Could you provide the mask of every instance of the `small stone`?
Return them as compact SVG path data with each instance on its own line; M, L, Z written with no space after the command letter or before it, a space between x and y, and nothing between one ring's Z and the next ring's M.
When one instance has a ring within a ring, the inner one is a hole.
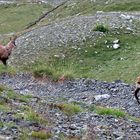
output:
M103 99L107 99L111 97L109 96L111 95L105 94L101 95L98 95L94 96L95 100L98 101Z
M118 49L120 46L119 44L114 44L113 47L114 49Z
M128 20L132 19L132 16L123 14L122 14L119 16L123 19Z
M79 63L83 63L83 60L79 60Z
M121 41L118 39L113 41L114 44L117 44Z
M114 133L113 131L113 135L116 139L120 140L119 139L124 137L124 133L122 132L115 131Z
M103 11L98 11L95 13L103 13Z
M77 128L78 127L74 124L71 124L69 128L72 130L76 130Z
M109 43L107 42L109 41L105 40L105 44Z
M61 56L57 55L54 55L55 58L59 58Z
M8 136L0 135L0 140L11 140L13 138L9 136L8 138Z
M126 30L131 31L133 31L133 29L129 27L127 27Z

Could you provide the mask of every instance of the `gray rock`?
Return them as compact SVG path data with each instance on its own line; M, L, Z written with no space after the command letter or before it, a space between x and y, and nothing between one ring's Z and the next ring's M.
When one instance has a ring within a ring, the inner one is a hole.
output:
M121 47L120 46L119 44L113 44L113 49L117 49Z
M98 95L94 96L95 100L98 101L103 99L107 99L111 97L110 96L109 94L105 94L101 95Z

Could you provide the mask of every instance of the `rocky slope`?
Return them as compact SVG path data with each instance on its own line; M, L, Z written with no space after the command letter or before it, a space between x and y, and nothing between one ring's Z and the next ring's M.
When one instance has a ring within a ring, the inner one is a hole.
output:
M18 63L22 60L20 59L28 61L32 58L33 61L38 55L38 53L42 52L47 49L46 48L50 47L65 46L69 46L69 44L76 46L79 42L81 45L87 40L85 39L89 39L96 40L97 37L104 35L100 32L96 32L92 30L97 26L97 24L109 25L107 26L111 29L122 29L132 33L136 31L136 26L135 21L139 21L140 19L140 13L138 12L130 13L116 12L104 13L100 12L102 13L96 13L95 15L87 16L77 16L66 19L62 21L55 22L49 25L43 26L28 32L19 37L16 41L17 46L18 46L16 50L13 54L11 59L14 63ZM35 58L33 57L36 56Z
M111 83L105 82L89 79L79 79L72 81L67 81L63 83L53 83L48 81L47 79L41 80L34 79L31 75L27 74L18 74L14 76L4 75L0 75L0 83L7 86L13 89L18 94L27 95L32 94L31 102L26 103L30 106L45 118L51 125L51 127L48 126L46 129L50 128L53 135L51 139L63 139L60 136L61 132L65 136L75 137L78 139L93 140L93 138L106 139L139 139L140 137L139 131L140 124L132 119L127 117L115 117L111 115L99 115L95 112L90 111L90 107L94 105L107 107L118 108L123 110L130 115L137 117L140 115L139 106L136 101L132 93L134 90L134 86L126 84L121 81L116 81ZM65 103L72 104L74 103L79 105L83 110L76 114L71 116L67 115L56 105L65 104ZM2 136L13 138L13 131L16 139L20 133L19 129L13 126L10 130L7 128L1 128L0 132ZM16 121L19 126L25 125L32 130L37 129L42 126L25 122L21 119ZM10 121L15 117L10 112L6 116L6 112L1 114L1 122ZM22 113L21 109L15 109L14 112L18 111L18 112ZM19 102L17 105L24 104ZM6 120L3 118L6 117Z
M72 81L66 81L61 83L52 82L47 79L35 79L32 75L24 73L20 74L10 75L2 73L4 74L0 74L0 129L0 139L8 140L17 139L37 139L35 138L41 139L42 135L47 134L50 139L55 140L69 140L74 139L79 140L92 140L97 139L104 140L108 139L113 140L113 139L122 140L133 140L140 139L140 122L139 118L140 114L139 105L136 101L132 93L133 93L135 86L127 84L119 80L110 83L105 81L100 81L93 79L76 79ZM18 47L13 51L10 61L9 59L10 64L21 64L35 60L39 55L42 52L49 47L57 47L64 46L68 47L69 45L74 46L78 44L82 45L87 39L96 40L98 37L106 35L104 33L92 31L98 24L108 25L109 28L118 30L125 29L126 33L131 33L135 35L138 31L136 22L140 21L140 12L104 12L100 11L95 14L81 16L77 15L58 21L52 22L51 24L40 27L26 33L17 38L16 43ZM116 116L112 113L99 114L96 109L96 107L110 108L123 110L119 117ZM44 0L43 2L50 2L55 5L60 3L65 0L55 1ZM37 135L36 132L40 132L42 133Z

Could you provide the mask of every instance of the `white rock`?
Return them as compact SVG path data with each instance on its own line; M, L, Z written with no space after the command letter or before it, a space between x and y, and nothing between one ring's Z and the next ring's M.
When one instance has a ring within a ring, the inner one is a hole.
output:
M120 40L118 39L113 41L114 44L118 44Z
M57 55L54 55L55 58L59 58L61 56Z
M118 49L120 46L119 44L114 44L113 47L114 49Z
M0 140L8 140L13 139L11 137L0 135Z
M106 44L109 42L106 40L105 43Z
M133 29L129 27L127 27L126 30L131 31L133 31Z
M79 60L79 63L83 63L83 60Z
M71 48L75 49L76 51L77 47L78 46L72 46Z
M102 94L104 95L98 95L94 96L95 100L98 101L102 99L106 99L110 98L110 95L106 94Z
M103 13L103 11L98 11L95 13Z
M123 14L122 14L119 16L123 19L128 20L132 19L132 16Z
M64 59L66 57L65 54L61 54L61 58Z

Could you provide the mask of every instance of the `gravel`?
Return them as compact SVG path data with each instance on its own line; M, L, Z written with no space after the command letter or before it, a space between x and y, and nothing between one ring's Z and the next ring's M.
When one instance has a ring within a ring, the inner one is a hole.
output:
M126 29L127 32L130 32L135 33L136 29L135 20L140 20L140 13L136 12L131 13L117 12L110 12L108 13L104 12L98 13L98 11L95 15L79 16L70 17L63 20L54 22L49 25L44 26L40 27L37 28L24 34L17 38L16 42L17 46L16 51L14 51L10 60L10 64L19 64L22 62L30 62L31 58L32 62L40 56L38 55L42 52L47 51L46 49L49 47L54 47L67 46L65 47L72 46L77 46L77 44L83 45L86 40L89 39L96 40L98 36L102 36L106 35L101 32L95 31L92 30L98 25L96 24L101 24L108 25L109 28L114 29Z
M50 123L54 125L51 131L54 137L52 139L59 138L59 134L62 133L66 136L77 137L81 139L87 139L88 136L89 140L91 136L96 138L103 139L125 139L126 137L129 139L136 138L140 138L140 129L139 131L140 124L127 118L117 118L113 116L99 115L94 112L89 111L88 108L92 105L107 106L105 107L119 108L123 110L129 114L136 117L140 117L139 105L136 101L132 93L134 90L134 85L130 85L126 84L119 80L115 81L111 83L98 81L93 79L79 79L72 81L67 81L63 83L54 83L49 81L45 79L41 81L33 78L30 74L17 74L13 76L7 75L0 75L0 83L5 85L15 90L19 94L23 94L27 95L32 93L37 99L37 97L42 101L38 104L36 100L30 102L30 105L38 112L48 118ZM55 104L64 103L74 103L72 102L78 103L85 111L72 116L68 116L62 112L57 108L56 109ZM10 133L9 130L5 132ZM52 108L51 104L54 105ZM3 133L2 129L0 132ZM7 115L8 119L10 119Z

